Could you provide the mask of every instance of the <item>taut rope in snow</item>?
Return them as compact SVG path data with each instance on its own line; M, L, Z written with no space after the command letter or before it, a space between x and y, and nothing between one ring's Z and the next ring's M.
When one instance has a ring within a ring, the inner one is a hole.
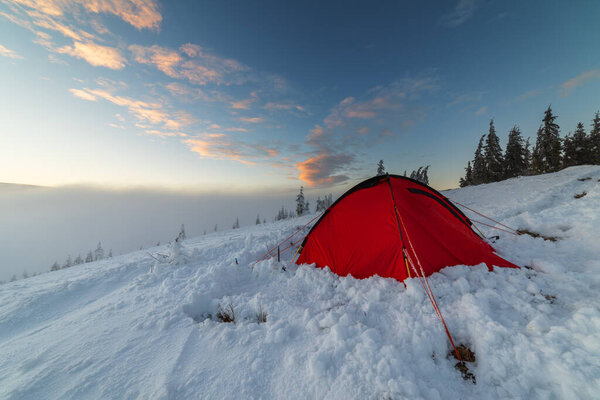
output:
M488 216L469 207L457 201L452 200L454 203L467 209L475 213L476 214L481 216L509 230L515 232L512 234L519 235L518 230L517 230L506 225L496 220L495 220ZM481 222L473 220L471 221L479 223L499 230L504 230L488 224Z
M277 249L280 245L288 240L304 229L307 226L321 216L324 212L321 212L316 216L296 231L291 235L286 238L280 242L272 248L262 257L256 261L252 264L251 269L259 262L267 258L273 251ZM290 247L292 246L290 245L283 250L285 250Z

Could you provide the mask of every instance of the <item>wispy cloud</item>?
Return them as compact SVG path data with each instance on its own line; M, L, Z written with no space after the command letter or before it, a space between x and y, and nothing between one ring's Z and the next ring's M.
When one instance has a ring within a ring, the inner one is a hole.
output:
M483 106L479 108L475 113L475 114L479 116L480 115L482 115L486 113L487 111L487 106Z
M385 86L379 86L369 91L364 98L347 97L334 107L324 119L322 124L317 124L306 137L306 143L312 150L305 160L295 164L298 171L298 177L311 187L341 183L348 179L347 171L363 150L396 136L424 118L425 110L422 106L417 105L421 97L436 90L438 86L436 77L425 76L420 78L407 78Z
M260 123L264 121L264 118L260 117L240 117L239 120L243 122L256 124L254 123Z
M161 103L155 102L147 102L113 94L107 90L101 89L70 89L70 92L75 96L84 100L91 101L96 101L100 98L122 107L126 107L131 115L135 117L137 121L136 125L147 133L165 137L168 136L186 136L180 129L193 123L195 119L189 114L182 111L173 111L166 110ZM161 134L157 134L157 126L161 128Z
M158 29L162 20L157 1L153 0L11 0L16 4L35 10L42 14L52 17L63 17L66 13L74 14L78 14L82 9L88 12L114 15L138 29Z
M0 46L0 56L2 56L14 59L22 59L25 58L14 51L9 49L1 45Z
M452 27L456 27L461 25L471 18L479 7L482 0L459 0L453 10L447 14L443 15L440 20L440 22L443 26Z
M234 140L222 133L205 133L182 141L190 148L190 150L203 158L229 160L235 161L249 165L254 165L259 160L267 160L279 156L279 152L275 147L258 144L247 143L239 140Z
M595 80L600 79L600 69L593 69L585 72L575 77L568 80L562 84L561 83L560 95L564 97L570 95L573 90L587 82Z
M176 50L156 45L150 46L130 45L129 49L138 63L152 65L170 77L188 80L191 84L204 85L210 83L227 85L243 83L246 79L242 73L250 68L232 59L222 58L204 51L200 46L187 43Z
M65 46L58 49L56 51L61 54L67 54L74 57L82 59L94 66L100 66L112 69L121 69L125 67L125 63L126 61L118 49L106 46L102 46L91 42L84 43L80 42L76 42L71 46Z

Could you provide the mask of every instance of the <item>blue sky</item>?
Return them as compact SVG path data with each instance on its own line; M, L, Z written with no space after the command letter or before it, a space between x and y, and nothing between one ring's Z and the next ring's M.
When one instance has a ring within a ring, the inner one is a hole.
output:
M442 189L455 186L481 135L493 117L503 145L513 124L533 139L545 108L551 103L564 135L581 120L587 125L600 105L599 1L488 1L480 0L397 2L176 1L85 0L0 0L0 73L4 77L0 99L0 181L44 185L89 184L123 187L136 186L242 191L307 186L316 192L340 189L375 174L377 160L384 159L388 172L401 173L429 163L432 186Z

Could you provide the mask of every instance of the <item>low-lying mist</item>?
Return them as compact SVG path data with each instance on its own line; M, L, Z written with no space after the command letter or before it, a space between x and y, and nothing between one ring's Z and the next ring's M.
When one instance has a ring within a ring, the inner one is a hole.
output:
M200 235L205 231L212 232L217 224L219 230L230 229L238 216L241 226L255 225L257 214L270 223L282 205L287 209L295 209L296 191L260 192L242 194L222 193L187 193L146 189L110 190L76 186L72 187L45 188L13 185L0 185L0 280L8 280L14 273L20 278L25 270L30 274L48 271L56 260L61 266L69 254L73 260L80 254L83 258L101 242L106 254L112 249L113 256L154 245L160 241L163 245L175 238L184 223L188 238ZM314 199L309 194L308 199L314 208Z

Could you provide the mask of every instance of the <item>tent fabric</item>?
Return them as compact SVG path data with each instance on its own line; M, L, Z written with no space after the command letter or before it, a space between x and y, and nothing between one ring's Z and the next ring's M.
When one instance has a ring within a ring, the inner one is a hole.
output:
M387 175L371 178L355 186L338 199L323 215L305 238L297 264L314 264L321 269L327 266L335 273L342 276L350 275L360 279L376 275L393 278L402 281L409 276L402 249L416 262L416 258L411 251L411 243L427 277L447 266L462 265L472 266L485 263L491 271L493 266L519 268L495 254L494 249L473 230L471 221L447 198L427 185L403 176Z

